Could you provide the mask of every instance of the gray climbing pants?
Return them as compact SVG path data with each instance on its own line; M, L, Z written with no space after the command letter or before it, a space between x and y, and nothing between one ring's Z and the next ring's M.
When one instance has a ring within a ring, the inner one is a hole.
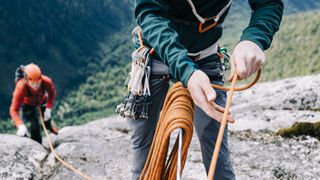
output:
M134 180L139 179L140 173L141 173L148 155L149 150L151 146L159 115L167 93L169 86L168 80L158 79L150 79L151 100L151 104L148 111L149 115L149 119L140 119L136 120L128 119L127 121L131 130L132 156L132 179ZM201 145L202 158L207 174L209 170L213 152L219 129L220 123L206 115L199 107L196 107L194 113L194 126ZM228 147L228 136L227 129L226 127L217 163L214 180L233 180L235 177L230 159ZM222 70L220 60L214 56L209 56L209 57L196 62L205 73L210 75L211 83L223 85L222 79L218 80L213 76L221 76ZM219 105L223 107L225 106L226 98L226 91L216 90L217 96L215 102Z

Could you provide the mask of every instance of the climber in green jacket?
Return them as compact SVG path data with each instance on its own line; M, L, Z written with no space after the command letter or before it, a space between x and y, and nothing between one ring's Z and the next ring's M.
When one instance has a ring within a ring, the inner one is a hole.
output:
M218 119L215 115L211 102L214 101L221 106L225 105L226 93L223 91L214 90L210 84L212 83L223 85L223 78L221 78L222 67L218 54L218 42L222 35L222 25L232 4L231 0L135 0L135 13L136 21L140 27L144 44L155 49L156 58L168 66L170 73L174 79L182 82L188 89L196 105L194 119L194 123L200 142L203 161L206 171L208 172L220 124ZM245 79L262 67L265 61L265 56L263 51L270 47L274 34L278 31L283 12L283 2L280 0L248 0L252 11L249 25L245 28L239 41L233 50L231 57L231 74L229 78L236 72L240 80ZM133 179L138 179L147 157L152 140L161 107L168 89L168 83L160 79L150 79L151 93L151 104L149 108L149 119L128 120L129 125L132 130L132 165ZM235 179L229 155L227 139L227 133L225 133L220 152L214 179Z

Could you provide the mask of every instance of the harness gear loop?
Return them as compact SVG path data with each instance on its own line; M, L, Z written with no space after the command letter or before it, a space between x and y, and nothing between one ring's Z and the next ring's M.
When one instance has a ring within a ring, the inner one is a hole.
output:
M128 76L125 82L128 88L128 94L125 98L122 103L119 104L116 108L116 112L121 116L126 118L137 119L141 118L146 120L148 117L148 107L150 104L150 96L151 96L149 80L151 75L151 69L150 65L151 59L151 55L154 51L154 50L144 45L143 42L141 32L141 28L137 26L132 33L136 33L138 35L140 47L132 53L132 62L131 71Z
M37 106L37 107L39 114L42 126L44 130L44 132L46 136L48 143L52 153L53 153L56 159L62 164L66 167L70 169L70 170L83 177L87 180L90 180L90 177L85 174L71 165L66 162L59 157L54 149L50 138L46 127L44 121L41 109L40 110L40 106Z

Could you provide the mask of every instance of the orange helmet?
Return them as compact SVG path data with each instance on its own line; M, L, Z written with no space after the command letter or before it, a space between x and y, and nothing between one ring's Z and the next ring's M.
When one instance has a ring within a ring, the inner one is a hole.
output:
M41 80L41 72L40 68L36 65L32 63L29 64L24 67L24 71L27 79L29 82L40 82Z

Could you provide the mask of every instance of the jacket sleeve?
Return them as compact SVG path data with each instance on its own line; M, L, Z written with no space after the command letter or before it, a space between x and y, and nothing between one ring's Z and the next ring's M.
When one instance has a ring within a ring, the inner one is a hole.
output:
M22 81L18 81L16 84L15 91L14 89L12 101L10 108L10 115L13 121L16 126L17 127L22 124L24 124L22 119L21 118L19 114L20 106L22 105L24 97L24 92L23 94L24 88L24 86Z
M136 0L135 9L135 15L137 23L141 27L143 39L151 46L154 48L156 52L159 56L169 67L172 74L175 79L182 81L183 85L186 86L188 80L194 71L198 69L198 67L187 55L187 50L184 46L179 43L179 39L178 34L174 29L169 26L170 21L164 17L168 11L168 5L164 1L160 0Z
M52 81L49 77L45 77L44 80L45 78L46 86L46 90L48 94L48 100L46 106L48 108L52 108L53 106L54 101L56 96L56 90L54 85Z
M261 49L265 50L269 48L271 44L274 35L279 29L279 28L283 13L283 8L284 8L282 0L248 0L252 10L252 14L249 25L243 32L243 33L239 41L248 40L255 42Z

